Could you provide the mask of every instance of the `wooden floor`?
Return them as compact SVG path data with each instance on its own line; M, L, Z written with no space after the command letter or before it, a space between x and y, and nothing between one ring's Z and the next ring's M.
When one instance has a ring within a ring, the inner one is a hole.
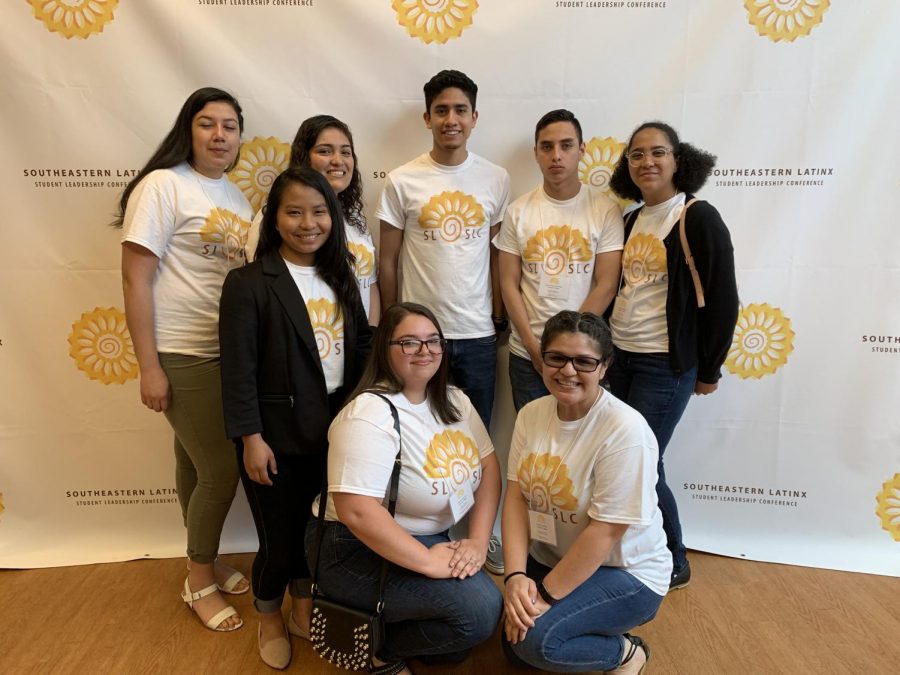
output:
M900 579L751 562L695 553L691 555L694 578L689 588L670 594L655 621L635 631L647 640L654 653L646 672L655 674L812 673L892 674L900 672ZM247 624L235 633L216 634L203 628L178 597L185 567L183 558L49 569L0 572L0 669L1 673L273 673L258 660L255 623L250 594L234 599ZM506 664L496 638L478 648L472 657L451 672L499 675L518 672ZM294 638L294 658L288 672L335 675L340 672L321 661L306 643ZM228 563L247 571L251 554L224 556ZM411 664L418 675L445 673L452 669Z

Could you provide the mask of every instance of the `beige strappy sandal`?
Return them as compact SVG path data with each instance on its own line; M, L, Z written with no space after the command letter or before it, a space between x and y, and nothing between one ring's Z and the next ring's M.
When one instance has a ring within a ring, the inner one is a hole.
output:
M230 632L242 627L243 621L238 617L238 624L234 626L225 628L219 627L225 620L233 616L238 616L238 612L232 606L227 606L203 624L211 630L218 632ZM189 586L188 579L185 579L184 588L181 594L182 599L193 611L193 602L201 599L219 590L216 584L212 584L196 592L192 592Z

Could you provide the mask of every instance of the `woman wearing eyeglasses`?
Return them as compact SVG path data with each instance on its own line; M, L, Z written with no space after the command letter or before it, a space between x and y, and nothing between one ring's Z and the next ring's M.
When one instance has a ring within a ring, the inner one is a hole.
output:
M352 399L335 419L329 431L328 483L324 538L318 550L318 521L311 520L305 540L311 568L318 562L318 585L327 597L361 609L372 610L377 602L382 557L391 562L384 590L385 648L377 656L381 665L371 673L409 673L404 661L413 657L430 662L456 662L465 658L471 648L494 634L503 601L492 579L482 570L500 495L499 469L490 438L473 405L459 389L448 385L448 361L443 357L446 343L435 315L426 307L409 302L392 305L382 316L367 367ZM402 453L395 517L390 517L385 499L398 447ZM469 512L469 538L450 542L448 528ZM386 395L399 412L400 439L395 430L390 406L371 391Z
M654 617L668 589L671 566L655 492L657 453L656 438L641 415L601 387L613 350L610 332L602 318L590 313L563 311L548 319L540 343L543 382L551 394L525 405L516 419L508 465L508 483L502 517L505 575L504 650L512 662L556 672L607 671L618 675L641 672L651 653L643 640L626 632Z
M686 587L691 574L683 541L676 500L664 477L663 454L692 394L705 395L715 391L732 339L738 311L733 249L730 234L717 210L705 200L689 204L710 174L716 157L679 140L676 130L661 122L646 122L636 129L611 178L611 187L619 196L644 203L625 217L624 276L609 319L616 353L608 375L612 393L642 413L656 436L659 450L657 494L674 566L670 589ZM698 293L680 236L679 219L685 207L685 235L696 269L696 278L702 288Z

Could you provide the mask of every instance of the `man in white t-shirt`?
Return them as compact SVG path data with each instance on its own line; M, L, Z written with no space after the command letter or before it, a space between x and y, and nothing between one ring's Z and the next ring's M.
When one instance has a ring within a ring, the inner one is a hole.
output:
M467 150L467 141L478 119L476 106L477 85L460 71L443 70L424 85L426 109L423 119L433 138L432 149L388 173L376 215L381 220L379 279L383 309L399 301L419 302L433 310L449 343L445 352L454 382L467 394L488 430L494 397L496 360L496 332L505 329L495 261L489 242L498 229L509 199L509 176L506 170Z
M530 401L548 394L542 380L542 361L539 344L546 321L561 310L575 310L602 315L614 297L619 279L623 241L623 222L620 208L601 189L581 183L578 174L578 163L584 152L581 124L570 111L560 109L546 113L536 124L534 155L543 176L543 183L510 204L499 234L492 240L499 252L500 282L503 300L512 324L510 340L509 372L515 406L517 411Z

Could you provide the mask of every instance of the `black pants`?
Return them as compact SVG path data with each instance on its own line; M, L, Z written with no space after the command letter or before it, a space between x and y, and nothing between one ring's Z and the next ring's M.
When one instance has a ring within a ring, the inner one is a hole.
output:
M251 480L244 467L242 444L238 443L238 462L241 478L259 538L259 549L252 566L252 586L257 610L266 613L280 610L285 590L289 585L292 597L309 597L310 573L304 553L304 534L312 503L321 487L326 455L276 456L278 475L270 475L274 485L262 485Z

